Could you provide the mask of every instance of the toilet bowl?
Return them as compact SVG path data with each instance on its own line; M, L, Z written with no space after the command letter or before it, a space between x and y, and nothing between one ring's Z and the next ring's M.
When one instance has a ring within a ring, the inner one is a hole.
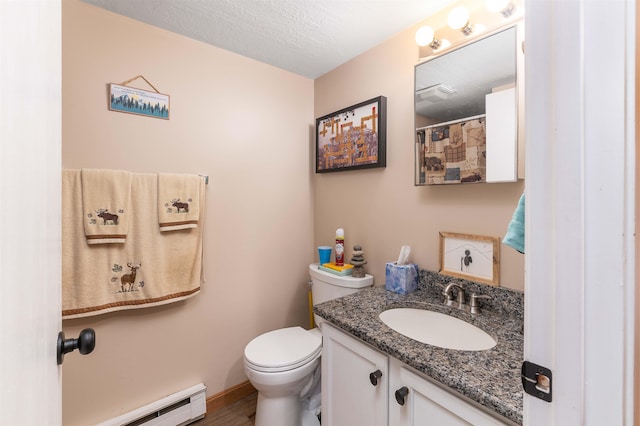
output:
M322 338L320 330L316 328L309 330L297 326L279 329L262 334L249 342L244 350L244 370L249 380L258 392L255 426L320 426L318 415L320 411L320 359L322 347ZM314 305L332 299L350 294L373 285L373 276L367 275L363 278L353 278L349 276L339 276L318 270L318 264L310 264L309 269L312 280L312 297ZM316 323L321 327L322 319L316 316Z
M258 397L255 422L255 426L282 425L294 425L299 426L301 414L300 405L302 400L313 386L314 374L319 365L322 339L318 329L306 330L301 327L289 327L265 333L252 340L245 348L244 359L245 372L249 380L258 392Z

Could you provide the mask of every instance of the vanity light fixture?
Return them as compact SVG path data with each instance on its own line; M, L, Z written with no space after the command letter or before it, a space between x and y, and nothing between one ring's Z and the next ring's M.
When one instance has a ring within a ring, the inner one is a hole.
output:
M506 18L510 17L514 12L516 8L515 4L510 0L486 0L486 6L489 11L494 12L499 12Z
M415 36L416 42L419 46L430 46L433 50L437 50L441 45L441 41L436 37L433 29L429 26L424 25L418 29Z
M448 25L453 29L457 29L461 31L466 37L473 32L472 28L469 22L469 13L468 9L462 6L458 6L453 9L449 12L448 19Z

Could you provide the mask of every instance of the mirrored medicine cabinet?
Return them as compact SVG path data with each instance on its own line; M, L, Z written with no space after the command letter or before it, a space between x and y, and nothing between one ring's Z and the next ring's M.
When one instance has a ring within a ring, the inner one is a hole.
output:
M522 48L523 29L522 22L516 22L427 59L415 67L415 185L432 185L489 182L512 182L524 177L523 156L524 133L523 129L524 59Z

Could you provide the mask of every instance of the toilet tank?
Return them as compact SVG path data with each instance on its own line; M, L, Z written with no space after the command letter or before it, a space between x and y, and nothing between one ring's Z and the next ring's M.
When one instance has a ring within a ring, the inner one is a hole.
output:
M340 276L324 271L318 269L318 264L310 264L309 271L312 281L312 299L314 305L330 300L351 294L373 285L373 276L367 274L362 278L354 278L350 276Z

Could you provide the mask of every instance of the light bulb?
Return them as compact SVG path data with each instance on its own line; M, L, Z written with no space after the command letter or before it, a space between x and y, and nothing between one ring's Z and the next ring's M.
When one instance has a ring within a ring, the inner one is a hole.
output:
M458 30L464 29L467 25L469 21L469 13L467 9L462 6L458 6L450 11L448 18L448 25L453 29L460 29Z
M434 39L435 34L433 29L428 26L421 26L417 31L415 37L416 43L420 46L426 46L430 44Z

